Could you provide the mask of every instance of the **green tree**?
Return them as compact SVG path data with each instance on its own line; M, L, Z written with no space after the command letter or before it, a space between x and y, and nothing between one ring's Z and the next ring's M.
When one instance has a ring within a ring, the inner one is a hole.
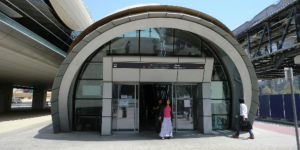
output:
M267 86L265 86L262 90L262 94L265 95L278 94L276 91L272 90Z
M267 95L271 94L271 89L267 86L266 86L262 89L262 93L265 95Z
M290 83L287 83L284 87L284 88L281 92L281 94L291 94ZM294 92L295 94L299 94L300 92L300 90L295 88L295 85L294 87Z

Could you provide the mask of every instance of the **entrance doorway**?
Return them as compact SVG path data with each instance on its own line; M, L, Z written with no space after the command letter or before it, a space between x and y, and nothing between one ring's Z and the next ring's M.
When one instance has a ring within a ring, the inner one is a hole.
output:
M140 85L140 131L151 131L155 132L156 131L157 115L158 115L160 110L158 109L154 109L154 108L159 106L159 100L162 100L163 104L164 104L169 97L172 102L172 84L156 83L145 83Z
M115 83L113 86L113 97L112 106L113 120L112 131L131 131L135 132L144 131L156 132L156 117L160 110L154 110L154 106L155 107L159 106L159 101L161 98L163 105L167 104L166 103L167 99L171 99L171 105L173 112L174 121L173 124L174 132L178 131L187 130L197 130L198 128L197 109L199 98L197 91L197 85L185 84L157 83L153 83L119 84Z
M163 102L164 106L168 97L171 101L171 104L173 112L174 119L173 126L175 131L194 130L198 130L198 125L197 108L199 99L198 99L197 84L182 84L160 83L145 83L140 85L140 118L139 116L140 124L140 131L156 131L156 112L153 108L158 106L160 98Z

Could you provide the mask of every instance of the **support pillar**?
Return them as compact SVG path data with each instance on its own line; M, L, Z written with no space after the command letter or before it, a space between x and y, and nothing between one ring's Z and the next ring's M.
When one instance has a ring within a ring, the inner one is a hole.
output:
M111 135L112 127L112 82L103 82L103 98L102 115L102 120L101 135Z
M112 76L112 57L103 57L103 96L102 115L102 122L101 131L101 135L111 135L112 129L112 95L113 91Z
M9 112L11 109L11 105L13 94L13 86L7 85L0 85L0 113L2 113Z
M41 89L34 89L33 94L32 105L32 109L35 110L40 110L44 109L47 95L47 90Z
M212 121L211 104L211 83L203 83L198 85L198 93L201 93L198 95L202 96L202 100L198 101L198 130L200 133L207 134L212 133Z

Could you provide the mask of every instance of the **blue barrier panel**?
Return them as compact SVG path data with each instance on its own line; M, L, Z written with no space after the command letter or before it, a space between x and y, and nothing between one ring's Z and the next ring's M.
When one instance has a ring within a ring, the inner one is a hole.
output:
M273 118L284 119L284 111L283 100L283 96L281 95L270 95L270 103L271 117Z
M284 95L284 101L285 115L285 119L288 119L293 120L294 118L293 119L293 114L292 103L291 94L288 94ZM299 94L295 94L296 109L297 111L297 119L299 122L300 118L300 101Z
M260 104L259 103L260 112L260 116L263 117L270 117L270 112L269 107L270 109L269 102L269 96L267 95L261 95L263 96L259 96L259 100Z

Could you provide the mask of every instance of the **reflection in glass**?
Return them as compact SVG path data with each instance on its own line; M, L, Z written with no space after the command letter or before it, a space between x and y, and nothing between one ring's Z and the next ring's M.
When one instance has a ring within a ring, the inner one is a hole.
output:
M213 55L212 51L206 42L202 41L201 45L202 49L201 47L202 53L202 57L213 57Z
M75 105L75 114L78 115L86 115L84 116L93 115L101 115L102 113L102 100L76 100Z
M153 55L163 57L168 56L172 56L173 54L173 29L169 28L148 28L140 31L141 33L140 43L141 47L140 49L140 53L146 55Z
M99 131L100 133L101 129L102 120L101 118L103 117L99 116L76 116L75 119L75 130L78 131Z
M229 119L228 115L212 115L212 124L213 130L225 130L229 128Z
M217 81L219 81L226 80L226 76L224 71L222 67L223 66L216 66L215 64L212 74L212 80Z
M88 63L90 64L86 65L84 70L81 76L82 79L103 79L103 64L101 63Z
M105 44L99 48L96 55L92 57L94 58L91 59L91 62L103 62L103 57L107 55L108 53L109 55L109 43Z
M102 98L102 90L103 82L100 80L79 80L79 81L76 93L76 98Z
M135 131L138 129L137 122L138 122L137 118L136 113L138 109L137 102L135 102L139 100L135 99L136 91L135 90L136 86L134 85L120 85L114 84L113 87L113 124L112 129L115 131Z
M229 100L212 100L211 102L212 106L211 105L212 109L211 107L212 114L229 114L230 102Z
M177 29L173 29L175 30L175 34L174 53L175 55L184 56L201 56L201 42L200 38L189 32Z
M211 99L228 99L230 98L229 87L227 82L225 81L212 81L211 84Z
M214 57L212 50L211 45L203 40L203 38L197 35L190 32L178 29L168 28L147 28L140 30L132 31L125 34L119 36L115 38L109 42L103 48L107 51L109 51L108 55L138 55L147 56L147 55L163 57L176 55L177 56L187 56L210 57ZM216 58L215 64L220 64Z
M127 33L120 36L116 38L111 41L110 54L139 54L139 31L134 31Z
M176 89L175 91L177 95L176 99L176 103L177 113L175 110L176 114L176 128L179 130L193 130L194 128L193 120L194 121L195 119L193 118L196 118L193 107L193 102L195 98L194 96L193 98L192 87L196 87L195 86L189 85L176 85Z
M161 49L161 45L158 42L160 37L155 29L151 28L147 28L140 31L141 36L140 39L140 46L141 44L140 50L140 54L147 55L156 55L156 50Z

